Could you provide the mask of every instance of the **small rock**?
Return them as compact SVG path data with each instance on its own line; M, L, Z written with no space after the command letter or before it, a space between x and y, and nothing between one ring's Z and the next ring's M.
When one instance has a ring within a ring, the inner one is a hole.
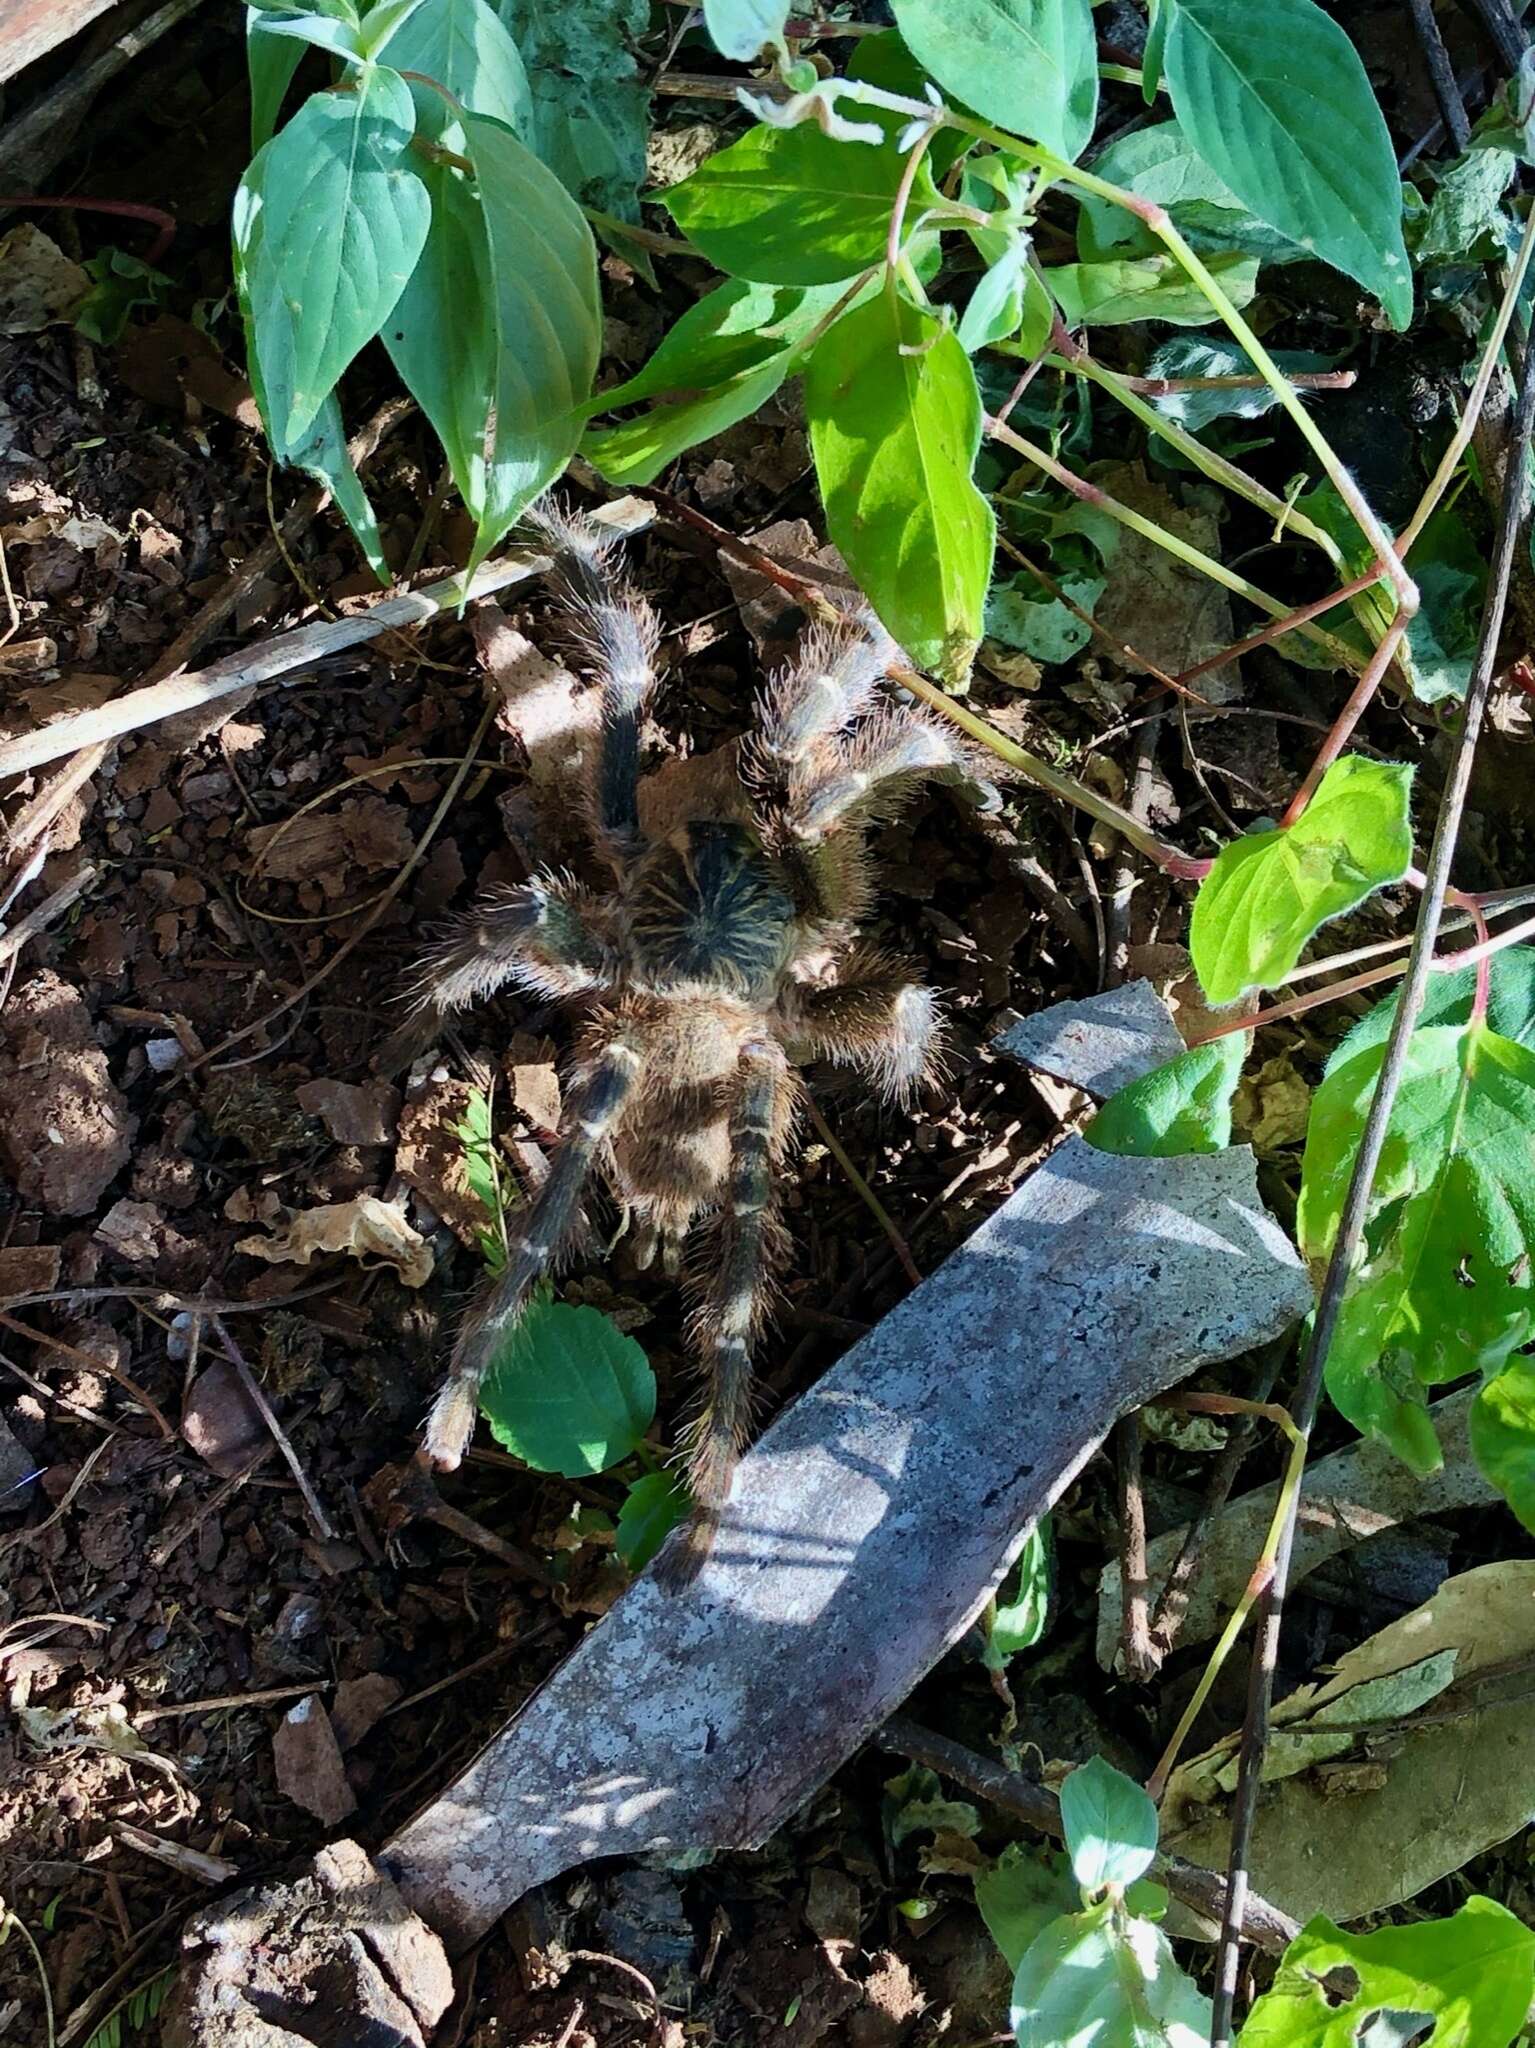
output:
M57 975L47 970L37 973L14 994L5 1013L0 1054L0 1162L25 1198L39 1203L49 1214L72 1216L91 1213L128 1158L137 1123L110 1077L106 1060L94 1037L89 1013L80 995Z
M318 1079L296 1089L296 1099L303 1110L319 1119L332 1139L341 1145L380 1146L393 1142L400 1109L400 1092L386 1082L356 1085L329 1079Z
M331 1720L337 1742L343 1751L350 1750L370 1731L403 1694L403 1688L398 1681L382 1673L373 1673L362 1677L342 1681L337 1687L332 1707Z
M0 1247L0 1299L11 1299L17 1296L50 1291L58 1286L62 1250L56 1245Z
M159 1254L164 1219L160 1211L150 1203L124 1199L115 1203L97 1227L95 1236L119 1257L133 1264L151 1264Z
M181 1417L182 1434L191 1449L220 1477L230 1477L244 1468L269 1440L262 1417L231 1363L217 1359L198 1374Z
M272 1740L278 1790L326 1826L335 1825L356 1809L356 1801L347 1778L335 1732L318 1694L306 1696L285 1715Z

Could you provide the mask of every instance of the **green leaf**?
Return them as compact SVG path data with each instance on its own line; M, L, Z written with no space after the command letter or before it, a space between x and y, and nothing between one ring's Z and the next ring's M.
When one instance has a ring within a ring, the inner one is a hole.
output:
M780 285L814 285L844 281L884 259L891 212L905 163L891 140L879 145L838 141L809 124L786 129L758 126L660 197L677 224L717 267L735 276ZM938 199L924 165L912 196L909 219Z
M1083 1132L1084 1138L1099 1150L1132 1157L1170 1157L1220 1151L1230 1144L1233 1098L1247 1050L1243 1034L1233 1033L1193 1048L1115 1092Z
M1147 378L1174 380L1220 377L1255 378L1246 350L1227 336L1178 335L1163 341L1146 362L1144 373ZM1223 417L1251 419L1263 416L1278 403L1275 393L1258 379L1243 388L1191 390L1152 397L1152 404L1162 417L1196 434ZM1307 351L1271 351L1273 362L1287 376L1325 371L1334 367L1337 357Z
M363 54L369 60L376 60L386 48L391 47L400 29L426 4L428 0L373 0L361 25L360 43ZM393 65L398 69L399 61L397 54Z
M609 482L649 484L678 454L754 413L774 394L792 367L796 348L838 297L838 287L774 287L730 279L692 307L666 336L639 374L594 400L588 411L601 412L646 400L656 401L643 416L614 427L588 429L582 450Z
M935 1773L925 1766L913 1765L885 1782L881 1817L891 1845L898 1846L914 1833L948 1831L969 1839L980 1833L980 1816L974 1804L947 1798Z
M462 126L478 176L473 186L447 163L429 166L435 220L425 250L384 336L397 368L439 434L460 494L477 527L469 570L479 565L525 508L560 474L577 445L600 349L602 319L593 236L579 210L559 182L503 123L469 113Z
M1535 947L1510 947L1489 959L1490 985L1485 1022L1494 1033L1535 1050ZM1465 1026L1470 1021L1477 978L1474 966L1459 970L1432 974L1416 1028L1446 1025ZM1328 1060L1329 1075L1369 1048L1383 1046L1390 1033L1398 1001L1394 995L1375 1005L1353 1028Z
M1012 1994L1011 2023L1019 2048L1205 2048L1210 2033L1210 2003L1178 1967L1166 1936L1151 1921L1133 1916L1116 1925L1110 1901L1051 1923L1036 1938L1017 1969Z
M765 48L783 50L784 30L789 11L789 0L703 0L705 25L715 46L723 56L732 61L750 63Z
M1375 890L1401 879L1411 862L1412 845L1409 812L1410 767L1345 756L1329 767L1310 804L1293 826L1250 833L1223 848L1198 892L1190 925L1190 950L1205 995L1215 1006L1233 1002L1251 988L1273 988L1286 978L1319 926L1351 910Z
M1074 162L1089 141L1096 121L1098 92L1097 49L1090 0L892 0L897 26L914 56L945 92L986 118Z
M257 154L273 134L282 105L304 50L300 42L263 32L263 26L271 20L257 8L248 6L246 12L246 45L251 101L251 154Z
M679 1477L667 1471L647 1473L629 1486L616 1523L616 1548L626 1564L636 1573L644 1569L659 1550L669 1532L690 1514L692 1503L688 1489Z
M1481 1025L1416 1028L1372 1193L1362 1254L1350 1281L1329 1355L1326 1384L1335 1403L1356 1427L1380 1435L1416 1470L1431 1471L1442 1461L1423 1390L1476 1369L1496 1371L1530 1335L1535 1309L1530 1257L1535 1250L1535 1180L1528 1165L1535 1119L1535 1052ZM1297 1235L1308 1260L1321 1261L1330 1252L1384 1049L1373 1043L1329 1071L1313 1100L1302 1172Z
M985 635L1010 650L1021 652L1042 663L1062 663L1072 658L1091 639L1091 629L1064 603L1052 595L1025 569L1004 582L992 584L984 608ZM1067 571L1054 579L1078 607L1092 615L1107 586L1104 576Z
M263 418L280 458L306 435L342 372L387 319L415 267L430 225L430 199L408 153L414 112L407 85L392 70L370 68L354 92L315 93L258 156L261 233L247 239L244 263L251 359L261 380Z
M1375 2015L1420 2014L1434 2023L1429 2035L1413 2034L1420 2048L1508 2048L1523 2026L1535 1984L1535 1934L1493 1899L1472 1895L1452 1918L1381 1928L1373 1933L1346 1933L1321 1916L1311 1921L1288 1947L1272 1988L1256 2002L1241 2032L1241 2048L1356 2048Z
M895 29L859 38L847 67L847 77L877 85L884 90L910 99L926 98L929 78ZM958 157L972 146L970 139L956 128L939 129L928 146L926 161L936 179L941 177ZM879 118L878 109L860 110L860 117ZM900 120L891 121L889 133L899 134Z
M1164 55L1167 82L1180 123L1195 149L1250 211L1378 296L1393 326L1404 331L1412 317L1412 283L1401 225L1401 187L1392 144L1360 58L1342 28L1312 0L1265 0L1261 8L1232 6L1229 0L1166 0L1171 10Z
M1469 1437L1476 1465L1504 1498L1526 1529L1535 1534L1535 1360L1516 1355L1484 1384L1473 1401L1469 1423Z
M1167 27L1171 12L1171 0L1149 0L1149 16L1147 37L1142 59L1142 91L1144 103L1148 108L1154 105L1162 81L1163 63Z
M1306 259L1310 253L1256 218L1196 152L1177 120L1169 120L1119 137L1092 161L1093 174L1165 209L1181 232L1201 254L1230 250L1276 264ZM1122 206L1092 194L1081 195L1077 233L1078 254L1085 261L1098 261L1114 255L1163 255L1164 247L1140 218ZM1174 0L1168 0L1160 18L1166 20Z
M1204 294L1169 255L1149 255L1141 258L1052 266L1043 274L1068 327L1121 324L1156 319L1175 325L1203 325L1219 317ZM1238 252L1213 256L1207 265L1237 309L1249 304L1257 290L1258 260Z
M1066 1844L1077 1883L1088 1893L1107 1885L1126 1886L1144 1874L1154 1857L1158 1836L1157 1810L1145 1789L1097 1755L1068 1774L1060 1788L1060 1810Z
M534 1469L580 1479L609 1469L635 1450L655 1416L655 1378L642 1348L596 1309L535 1299L500 1347L481 1391L480 1407L499 1443Z
M1031 267L1029 242L1022 233L1013 233L1002 253L989 265L972 292L958 327L958 339L968 354L1016 335L1024 319L1026 301L1031 293L1043 310L1045 333L1049 333L1049 295ZM1026 341L1020 345L1035 354L1039 344L1036 338L1033 350Z
M974 1881L976 1903L987 1928L1010 1968L1016 1971L1029 1946L1052 1920L1073 1913L1080 1903L1067 1860L1056 1853L1035 1849L1021 1842L1010 1843L990 1868L977 1874Z
M364 58L359 32L355 24L318 11L279 13L261 10L259 14L260 34L294 41L323 49L345 62L361 64Z
M1047 1629L1054 1570L1054 1560L1050 1521L1047 1514L1028 1535L1016 1563L989 1610L986 1622L986 1649L984 1659L987 1668L1002 1671L1013 1656L1037 1644Z
M649 28L649 0L496 0L497 12L521 52L532 88L535 127L523 137L578 202L635 223L640 219L638 193L644 180L650 97L631 47Z
M489 0L425 0L390 43L390 61L397 70L418 72L442 85L465 109L501 121L526 141L535 133L532 91L520 51ZM458 123L453 109L434 90L413 83L420 130L431 137L445 140L445 131Z
M831 538L886 627L916 661L955 681L965 675L981 635L983 606L992 563L994 524L990 507L971 477L980 436L981 408L973 370L959 340L939 319L886 289L841 317L818 342L806 366L804 391L812 448Z
M1510 235L1517 242L1517 231L1502 202L1518 163L1515 156L1501 149L1474 149L1441 173L1413 253L1418 262L1503 260L1510 252Z
M258 153L237 187L232 217L235 284L247 336L248 365L254 394L277 460L307 472L329 488L379 583L387 585L391 574L373 512L348 453L340 409L334 394L327 396L306 432L293 439L280 439L274 429L274 414L262 369L262 357L275 364L286 388L291 388L291 365L296 348L294 307L283 293L269 294L258 349L251 286L252 273L264 271L265 175L275 142Z

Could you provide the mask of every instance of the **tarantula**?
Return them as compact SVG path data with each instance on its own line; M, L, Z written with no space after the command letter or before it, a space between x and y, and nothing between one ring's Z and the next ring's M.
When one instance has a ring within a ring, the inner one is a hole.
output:
M751 1350L786 1243L775 1188L797 1117L800 1063L825 1058L862 1072L888 1099L906 1100L933 1067L939 1027L933 996L898 959L857 939L872 894L866 833L923 779L942 774L993 805L964 748L937 722L877 692L896 651L867 614L806 632L798 657L759 697L754 731L740 745L733 789L698 816L685 799L651 806L650 831L641 830L638 750L659 633L650 607L613 568L613 541L582 517L544 511L536 522L578 639L600 675L602 725L580 798L594 852L612 879L600 891L554 871L480 900L423 964L417 1004L439 1018L508 984L584 1007L558 1144L543 1188L512 1224L506 1268L468 1314L426 1429L425 1451L439 1469L456 1467L474 1429L479 1388L502 1335L522 1312L534 1284L574 1237L587 1177L600 1168L636 1228L635 1260L678 1272L683 1244L696 1222L709 1225L707 1248L691 1272L693 1340L703 1365L704 1391L690 1441L690 1481L700 1511L679 1572L684 1576L705 1554L751 1419Z

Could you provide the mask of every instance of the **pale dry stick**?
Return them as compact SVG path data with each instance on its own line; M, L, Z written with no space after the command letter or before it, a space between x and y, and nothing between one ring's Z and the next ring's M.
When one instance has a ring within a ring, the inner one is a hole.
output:
M273 1410L264 1390L221 1320L216 1315L211 1318L213 1327L246 1392L256 1407L294 1477L317 1534L325 1541L334 1541L336 1532L325 1513L301 1460Z
M238 573L204 604L155 663L144 686L97 709L103 713L143 701L155 690L176 689L172 679L233 614L242 599L282 558L284 541L295 542L329 503L329 493L322 489L311 492L288 512L280 530L259 544ZM147 715L115 729L93 729L91 713L55 721L36 735L23 735L12 747L47 736L60 736L61 744L14 767L6 762L11 749L0 745L0 776L23 771L78 749L64 771L33 797L8 830L11 855L41 839L76 792L102 764L112 739L151 721ZM347 445L354 466L364 463L388 430L410 409L407 401L391 399L370 418ZM195 708L244 686L235 684L234 690L204 694L194 690L153 717Z
M1361 1138L1313 1324L1291 1414L1304 1446L1314 1426L1329 1352L1367 1218L1396 1098L1406 1068L1411 1038L1424 1003L1480 732L1491 687L1523 509L1525 472L1535 420L1535 347L1525 353L1485 612L1461 727L1436 822L1414 942ZM1226 1902L1216 1963L1211 2048L1226 2048L1231 2040L1249 1859L1267 1740L1284 1602L1301 1488L1296 1486L1274 1548L1272 1573L1262 1599L1232 1814Z
M1150 1635L1147 1536L1143 1480L1143 1426L1138 1412L1122 1417L1115 1429L1115 1456L1119 1509L1120 1575L1122 1606L1122 1653L1128 1676L1144 1683L1154 1676L1158 1665Z
M100 870L88 862L59 888L30 910L0 935L0 969L8 967L28 941L44 932L62 916L96 879Z
M203 671L145 685L92 710L73 715L0 746L0 777L20 773L79 748L101 745L177 713L197 709L254 686L293 679L319 661L399 627L420 623L460 604L529 580L548 571L551 558L535 549L524 549L481 567L465 590L462 575L443 579L419 591L380 600L364 613L300 627L275 636L254 650L231 654ZM628 536L650 523L649 509L626 497L603 508L595 517L615 531Z
M165 1703L134 1711L133 1718L136 1725L141 1727L160 1720L184 1717L210 1712L261 1707L329 1689L336 1681L318 1677L301 1683L241 1693L232 1693L181 1702Z

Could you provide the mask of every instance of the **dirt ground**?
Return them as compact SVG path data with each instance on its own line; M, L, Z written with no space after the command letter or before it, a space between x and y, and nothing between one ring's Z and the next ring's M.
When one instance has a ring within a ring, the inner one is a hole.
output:
M558 1111L561 1017L511 997L472 1012L413 1073L379 1072L411 960L436 923L482 883L522 876L540 823L511 719L478 732L488 681L471 624L448 617L340 658L188 730L153 726L108 749L54 823L21 910L91 872L69 910L5 963L0 1078L0 1892L40 1945L65 2043L82 2043L122 1995L163 1986L181 1921L220 1885L282 1871L342 1826L372 1847L450 1776L609 1605L627 1577L610 1544L619 1486L543 1477L486 1448L442 1489L454 1508L549 1566L547 1584L390 1501L478 1261L453 1131L472 1086L491 1086L512 1173L536 1179ZM10 595L0 669L7 732L103 699L151 672L201 610L241 583L233 613L198 645L193 665L357 602L370 586L340 521L318 517L252 582L244 571L304 486L269 470L240 371L220 221L239 162L238 39L204 30L166 108L111 139L112 189L178 205L166 303L136 308L119 345L96 349L58 326L0 336L0 527ZM890 1848L879 1818L889 1760L861 1758L769 1849L683 1873L629 1868L575 1875L520 1911L469 1960L445 2039L471 2045L644 2040L651 2010L620 1969L567 1960L573 1947L621 1958L651 1977L675 2040L885 2043L992 2037L1005 2016L1006 1971L957 1879ZM925 1273L968 1235L1079 1108L988 1049L998 1022L1137 968L1175 975L1184 902L1142 876L1123 933L1113 915L1120 853L1023 793L992 828L940 793L881 833L877 938L917 957L950 1016L949 1078L906 1116L816 1073L815 1098ZM1180 1676L1147 1696L1092 1665L1092 1584L1114 1545L1112 1472L1097 1460L1058 1515L1060 1619L1019 1687L1020 1739L1048 1757L1142 1758L1181 1705ZM882 1227L812 1132L786 1192L794 1252L762 1365L769 1411L807 1385L910 1284ZM632 552L668 626L651 765L702 753L742 730L759 667L734 583L707 541L663 521ZM786 401L686 465L674 488L730 529L794 552L819 545L804 432ZM1142 682L1090 660L1037 696L977 680L989 716L1123 795L1136 771ZM1234 716L1200 744L1201 766L1150 772L1150 817L1195 846L1216 798L1244 822L1282 790L1305 735ZM561 1291L609 1310L644 1343L662 1386L654 1444L669 1452L689 1393L676 1291L634 1264L606 1214ZM458 562L465 535L435 504L438 465L418 417L393 421L367 469L392 555L422 581ZM267 1263L243 1249L295 1213L366 1197L400 1205L433 1256L424 1286L381 1259ZM998 1705L979 1663L959 1651L926 1688L935 1717L985 1747ZM667 309L609 258L609 376L644 360ZM42 2043L36 1974L19 1940L0 1948L0 2042ZM1203 1483L1199 1458L1159 1446L1148 1479L1154 1527L1176 1520ZM209 1303L279 1419L311 1498L299 1487L206 1315L190 1341L183 1302ZM1346 1623L1350 1639L1419 1598L1413 1586L1364 1583ZM341 1754L284 1735L286 1709L318 1693ZM556 654L539 589L508 597L506 626ZM1297 1602L1297 1668L1333 1641L1333 1608ZM1320 1038L1274 1033L1269 1055L1313 1072ZM1276 1208L1293 1201L1293 1157L1278 1139L1265 1172ZM14 831L58 771L43 768L4 799ZM357 420L390 388L371 359L353 381ZM69 172L106 190L104 141ZM1431 748L1387 711L1393 747ZM1477 1529L1461 1525L1459 1561L1477 1560ZM81 215L86 255L110 237Z

